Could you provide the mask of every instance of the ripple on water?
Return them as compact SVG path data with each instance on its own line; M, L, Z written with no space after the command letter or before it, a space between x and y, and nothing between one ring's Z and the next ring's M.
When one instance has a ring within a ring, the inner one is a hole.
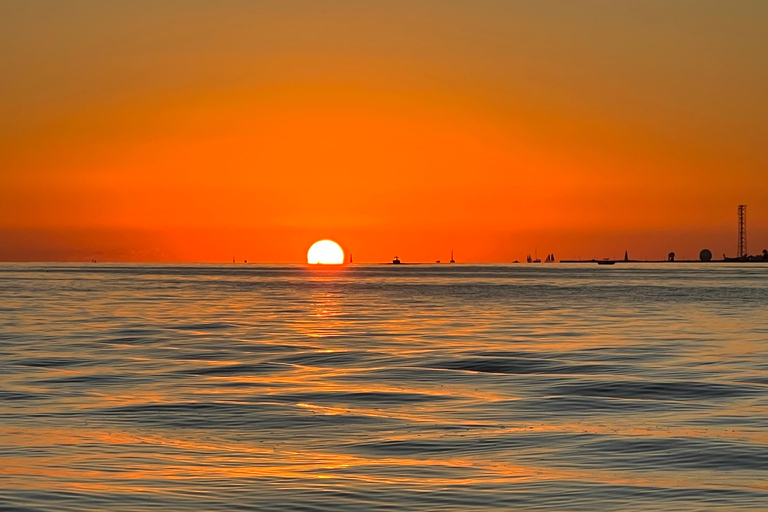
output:
M229 510L405 510L768 510L768 266L626 265L608 269L586 266L357 266L317 270L300 266L128 265L13 265L0 267L0 510L58 511Z

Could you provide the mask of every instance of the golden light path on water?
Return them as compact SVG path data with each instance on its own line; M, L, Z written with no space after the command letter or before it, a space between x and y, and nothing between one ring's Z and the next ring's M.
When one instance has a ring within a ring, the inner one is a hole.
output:
M587 266L342 266L320 271L304 266L13 265L0 265L0 489L0 508L23 510L294 510L505 510L755 510L768 501L768 266L617 266L611 269Z

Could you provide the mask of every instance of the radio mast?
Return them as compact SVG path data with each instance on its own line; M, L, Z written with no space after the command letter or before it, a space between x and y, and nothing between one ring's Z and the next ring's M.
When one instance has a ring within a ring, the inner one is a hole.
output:
M748 256L747 247L746 217L746 211L747 205L738 205L738 242L737 257L741 258Z

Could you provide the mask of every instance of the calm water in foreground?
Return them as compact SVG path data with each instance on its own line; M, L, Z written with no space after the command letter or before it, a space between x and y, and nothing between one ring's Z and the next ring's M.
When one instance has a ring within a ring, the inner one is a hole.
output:
M768 510L768 265L661 265L355 266L332 270L284 266L30 265L0 264L0 510L70 511L427 510Z

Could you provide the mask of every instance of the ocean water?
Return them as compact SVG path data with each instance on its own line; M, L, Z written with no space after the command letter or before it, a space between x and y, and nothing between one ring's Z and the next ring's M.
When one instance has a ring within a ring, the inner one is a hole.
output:
M221 265L60 265L0 264L0 511L219 511L724 510L768 510L768 265L432 265L358 265L333 269L298 266Z

